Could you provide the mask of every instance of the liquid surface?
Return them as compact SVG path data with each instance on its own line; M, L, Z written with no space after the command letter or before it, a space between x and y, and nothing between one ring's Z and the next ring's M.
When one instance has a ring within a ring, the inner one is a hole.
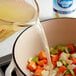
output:
M3 41L10 36L16 32L20 29L23 28L16 25L18 24L14 24L10 22L18 23L17 22L21 23L25 23L31 21L33 18L35 14L35 10L34 7L26 2L24 1L26 0L0 0L0 42Z
M25 0L0 0L0 19L3 20L11 22L25 22L29 21L33 18L35 14L35 9L32 7L33 6L25 2Z

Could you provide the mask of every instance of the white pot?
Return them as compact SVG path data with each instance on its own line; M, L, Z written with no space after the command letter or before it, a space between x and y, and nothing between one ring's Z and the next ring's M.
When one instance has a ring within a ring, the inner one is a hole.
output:
M38 54L39 52L40 51L44 49L43 46L40 36L37 31L36 28L36 26L33 26L27 29L19 35L19 36L16 40L13 47L12 57L12 61L6 71L6 72L5 76L11 76L11 73L14 68L15 68L16 72L20 74L17 76L27 76L25 75L30 76L32 76L29 70L26 68L27 62L29 58L34 56ZM76 19L52 19L54 20L50 20L42 22L47 38L48 39L49 47L54 47L58 44L64 44L62 45L71 44L76 44Z

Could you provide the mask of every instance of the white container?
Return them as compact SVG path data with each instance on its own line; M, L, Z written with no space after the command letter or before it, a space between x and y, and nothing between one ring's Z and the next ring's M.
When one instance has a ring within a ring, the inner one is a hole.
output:
M69 17L76 18L76 0L53 0L53 6L54 14L58 14L60 18L61 17Z

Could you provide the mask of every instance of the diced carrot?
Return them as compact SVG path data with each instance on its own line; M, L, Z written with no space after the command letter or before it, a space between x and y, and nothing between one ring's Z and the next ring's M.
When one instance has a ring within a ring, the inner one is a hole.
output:
M69 46L68 44L68 48L72 51L73 54L75 51L74 47L71 43Z
M58 74L55 76L60 76Z
M42 67L38 65L37 65L36 69L42 69Z
M41 75L42 69L40 67L36 69L34 73L34 76L43 76Z
M54 62L59 60L59 56L58 55L54 55L52 56L51 57L51 61Z
M56 61L52 61L52 64L55 66L53 67L57 67L57 62Z
M41 59L47 59L46 55L44 51L41 51L38 56L40 60Z
M32 75L35 76L43 76L41 75Z
M47 64L47 60L43 59L45 60L41 60L36 63L40 66L45 66L43 65Z
M76 76L76 68L74 69L73 70Z
M63 73L67 68L66 67L62 65L59 69L58 72L59 73Z
M76 58L71 58L69 59L73 61L72 64L76 64Z
M66 74L68 75L63 75L66 76L73 76L70 74Z
M27 67L30 71L34 71L36 68L37 67L35 62L34 61L30 61L32 62L28 63Z

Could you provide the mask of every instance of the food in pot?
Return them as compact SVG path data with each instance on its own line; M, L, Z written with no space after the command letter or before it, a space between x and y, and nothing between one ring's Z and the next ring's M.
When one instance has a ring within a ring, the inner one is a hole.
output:
M76 47L72 44L70 44L68 45L63 46L65 45L58 45L54 48L50 48L50 58L52 62L53 66L53 71L52 75L49 76L76 76ZM42 50L41 52L40 50L40 53L34 57L29 59L28 62L27 67L29 71L30 69L30 71L32 74L32 76L48 76L49 73L48 68L49 68L46 55L45 53L46 52Z

